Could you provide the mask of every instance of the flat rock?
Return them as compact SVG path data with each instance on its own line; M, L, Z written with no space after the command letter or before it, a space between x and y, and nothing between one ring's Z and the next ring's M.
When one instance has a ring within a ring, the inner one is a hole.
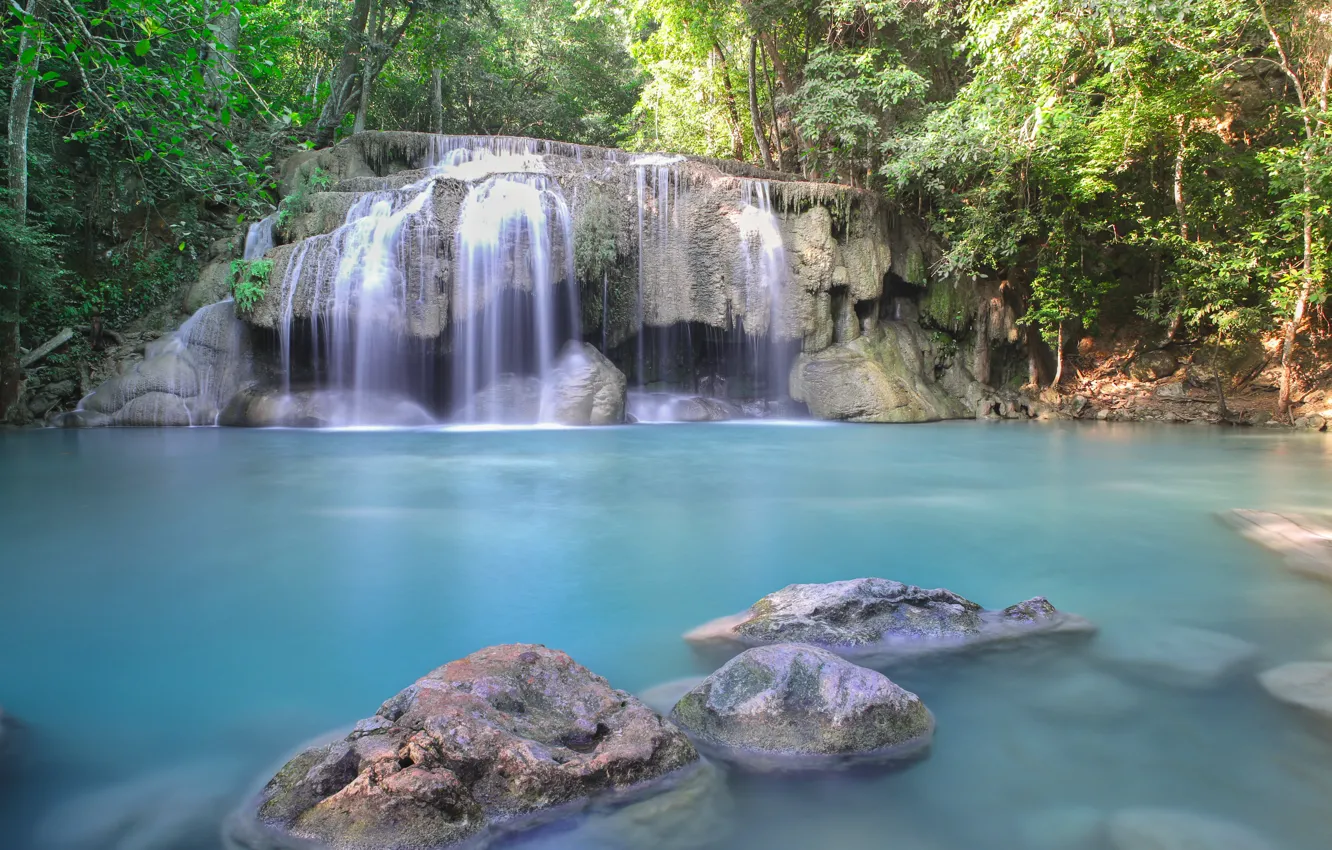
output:
M1141 699L1136 690L1113 676L1093 670L1084 670L1056 679L1051 683L1034 691L1031 696L1031 705L1038 710L1061 718L1095 720L1112 720L1126 717L1138 709Z
M1113 635L1105 635L1095 643L1098 656L1130 673L1165 684L1195 688L1214 687L1227 678L1241 672L1257 659L1258 651L1254 645L1233 636L1203 629L1170 625L1161 625L1121 631Z
M1094 631L1094 626L1083 618L1060 612L1042 596L999 610L989 610L950 591L941 589L929 590L875 577L821 584L794 584L760 599L748 611L715 620L687 633L684 639L700 647L750 647L784 643L805 643L828 649L850 659L870 664L899 657L1024 637L1040 633Z
M1108 827L1111 846L1116 850L1273 850L1273 845L1246 827L1223 820L1210 818L1185 811L1145 807L1122 810L1111 817Z
M223 759L197 762L138 777L73 798L47 812L37 826L38 846L55 850L177 850L184 847L208 847L216 843L218 824L243 793L245 778L241 763Z
M1264 672L1259 677L1260 683L1271 695L1282 702L1308 710L1332 721L1332 662L1297 662L1280 666Z
M736 657L679 700L669 716L707 752L752 766L782 766L782 759L770 759L763 756L832 757L867 756L892 758L919 752L929 745L934 725L933 717L918 696L901 688L880 673L857 666L828 651L810 645L781 644L750 649ZM819 762L805 759L790 763L794 767L819 767Z
M344 737L304 750L283 767L254 801L248 818L234 819L229 827L232 846L253 848L325 846L345 850L415 850L452 846L467 840L474 847L500 835L567 815L579 808L636 800L682 775L682 769L698 764L699 756L684 734L631 695L617 690L563 653L537 645L512 644L487 648L436 669L394 697Z
M1095 850L1102 846L1106 828L1106 816L1093 806L1079 805L1067 805L1040 810L1024 817L1019 824L1022 850Z
M1237 509L1223 515L1228 523L1247 538L1283 556L1288 567L1295 571L1332 582L1332 525L1325 520L1303 515Z

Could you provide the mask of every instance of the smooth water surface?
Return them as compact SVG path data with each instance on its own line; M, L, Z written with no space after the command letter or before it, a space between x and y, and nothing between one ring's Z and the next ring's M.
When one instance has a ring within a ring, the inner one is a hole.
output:
M953 424L899 427L720 425L564 430L304 432L209 429L57 431L0 434L0 704L25 722L19 757L0 774L0 845L11 850L132 846L117 813L170 837L193 812L220 812L302 741L375 712L380 703L430 669L488 644L523 640L561 648L626 691L705 672L679 635L787 584L875 575L958 592L992 608L1040 594L1099 623L1102 641L1175 622L1220 631L1256 643L1264 665L1311 658L1332 636L1332 587L1298 577L1217 520L1229 508L1332 510L1332 439L1172 427ZM1332 736L1265 696L1249 672L1204 692L1151 683L1098 659L1095 645L1057 645L912 663L889 674L924 698L939 722L930 758L890 775L731 780L729 811L712 848L1035 849L1067 815L1150 803L1240 821L1288 850L1320 850L1332 831ZM1067 697L1069 680L1092 670L1109 677L1122 710L1107 713L1096 690ZM216 842L165 840L172 850L213 850Z

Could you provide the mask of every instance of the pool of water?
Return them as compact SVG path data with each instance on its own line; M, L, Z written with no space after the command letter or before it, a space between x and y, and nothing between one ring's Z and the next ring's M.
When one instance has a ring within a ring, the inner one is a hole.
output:
M875 575L958 592L992 608L1040 594L1100 624L1102 642L1175 623L1219 631L1254 643L1265 665L1310 658L1332 638L1332 587L1298 577L1219 522L1218 512L1237 507L1308 512L1332 509L1332 441L1318 436L1180 428L959 423L894 427L741 425L649 426L596 430L302 432L201 429L0 433L0 705L24 721L19 752L0 774L0 835L9 850L131 847L129 820L151 834L190 833L179 821L224 808L301 741L373 713L381 702L432 668L488 644L521 641L561 648L626 691L708 671L679 638L684 631L788 584ZM898 683L919 693L938 718L937 738L928 759L889 775L733 779L713 848L1040 849L1061 824L1138 805L1168 806L1243 823L1288 850L1325 849L1332 824L1332 736L1268 698L1248 673L1201 692L1151 681L1101 659L1095 643L924 660L889 672ZM1070 678L1112 684L1116 711L1104 711L1105 692L1069 690ZM206 836L171 850L215 850Z

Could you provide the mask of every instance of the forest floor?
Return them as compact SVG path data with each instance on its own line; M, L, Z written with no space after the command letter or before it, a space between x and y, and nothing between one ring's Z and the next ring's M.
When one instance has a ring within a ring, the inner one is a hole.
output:
M1040 401L1056 409L1059 416L1086 420L1185 423L1297 428L1325 432L1332 423L1332 335L1301 339L1297 349L1296 387L1289 417L1278 419L1277 408L1281 378L1280 339L1269 339L1260 347L1256 346L1218 377L1206 347L1174 345L1142 352L1140 341L1129 338L1122 341L1085 340L1065 367L1073 373L1062 381L1058 392L1048 389L1040 393Z

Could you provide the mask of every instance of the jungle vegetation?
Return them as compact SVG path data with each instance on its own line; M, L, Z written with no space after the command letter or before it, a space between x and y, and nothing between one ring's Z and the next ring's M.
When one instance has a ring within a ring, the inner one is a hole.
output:
M928 223L941 248L930 272L935 280L995 279L1020 302L1031 339L1055 352L1055 374L1032 374L1037 383L1059 382L1065 352L1113 309L1175 338L1224 346L1265 338L1280 346L1283 411L1294 393L1293 352L1324 314L1332 204L1328 92L1332 85L1332 4L1324 0L238 0L8 0L3 10L3 72L9 88L0 229L0 417L14 401L21 378L20 355L58 329L92 320L117 325L143 318L190 277L210 241L273 209L278 162L299 149L326 145L363 128L525 136L736 158L809 177L861 186Z

